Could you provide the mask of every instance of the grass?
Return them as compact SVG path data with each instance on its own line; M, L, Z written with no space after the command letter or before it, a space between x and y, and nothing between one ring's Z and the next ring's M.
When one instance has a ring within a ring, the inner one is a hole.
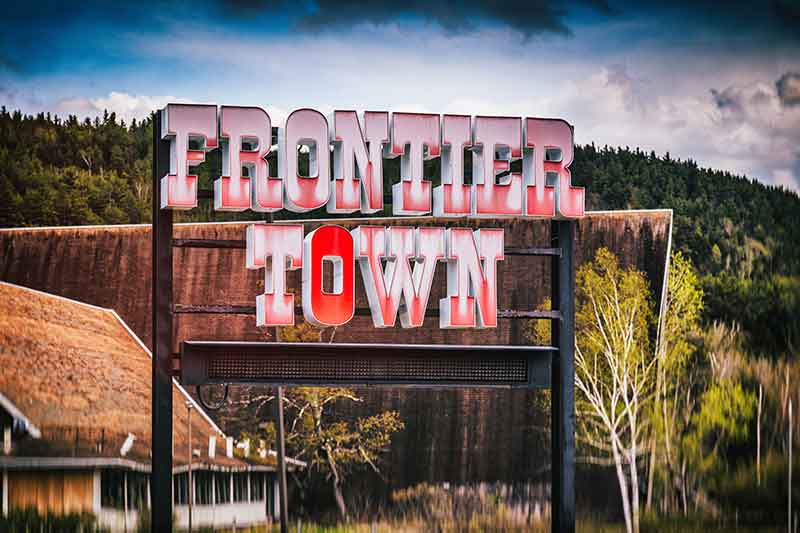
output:
M464 532L472 531L534 533L550 532L549 520L527 526L510 526L476 522L471 524L427 524L422 522L409 520L397 521L384 521L371 523L361 522L327 525L310 522L299 522L291 522L289 528L290 533L361 533ZM723 532L760 533L781 532L785 531L785 526L756 526L738 527L733 523L721 521L711 521L698 518L674 517L676 518L661 518L657 520L642 520L641 533L700 533ZM589 518L580 518L576 525L576 530L581 533L625 533L624 523L607 522ZM270 526L264 526L235 530L239 533L277 533L281 530L277 524ZM218 529L213 531L221 533L234 533L232 529ZM212 529L200 529L201 533Z

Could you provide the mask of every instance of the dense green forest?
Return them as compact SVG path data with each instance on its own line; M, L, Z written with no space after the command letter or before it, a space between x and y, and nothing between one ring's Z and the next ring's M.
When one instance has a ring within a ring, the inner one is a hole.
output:
M691 160L680 160L627 148L597 147L593 145L577 146L572 171L574 183L588 187L587 209L674 208L674 247L690 259L700 273L706 296L705 319L741 324L750 345L772 357L793 352L800 334L800 199L796 193L727 172L703 168ZM29 116L1 108L0 119L0 227L99 224L141 223L150 221L150 191L152 122L149 118L128 124L118 121L113 113L91 120L71 116L65 119L45 114ZM204 201L199 209L178 215L183 220L253 219L258 213L220 214L210 210L210 201ZM216 150L199 169L202 189L211 189L211 181L221 164ZM385 160L386 192L390 182L399 176L398 160ZM436 182L438 166L430 161L428 169ZM467 181L472 166L467 163ZM278 167L272 160L271 172Z

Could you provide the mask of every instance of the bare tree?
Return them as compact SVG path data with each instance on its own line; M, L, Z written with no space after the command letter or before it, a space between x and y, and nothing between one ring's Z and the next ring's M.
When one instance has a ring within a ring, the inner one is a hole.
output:
M350 420L337 415L336 406L342 407L345 403L359 403L363 401L352 389L337 387L292 387L285 390L284 407L289 426L286 437L287 450L295 457L306 461L308 465L301 476L295 475L295 479L304 492L317 476L321 476L330 484L340 516L345 520L348 514L343 490L350 475L362 468L367 468L381 476L379 465L381 455L388 450L393 435L405 427L398 412L387 410L371 416L363 416ZM280 329L280 339L285 342L320 342L323 338L323 331L306 322ZM246 406L260 412L264 406L276 399L271 390L255 389L233 404ZM253 440L262 438L268 442L275 441L275 430L267 423L259 426L260 432L245 435ZM328 342L333 342L337 328L330 328L325 336Z
M350 389L341 388L298 387L287 391L286 401L291 411L292 421L287 438L287 443L295 456L308 462L306 473L307 480L319 472L330 482L341 518L347 518L347 510L343 493L343 487L348 476L361 467L365 466L381 476L378 462L380 455L387 451L394 433L402 429L404 425L396 411L385 411L376 415L358 418L353 422L332 418L330 411L337 402L362 402L361 398Z
M576 384L579 394L577 406L579 410L578 425L581 442L611 458L616 469L627 530L631 533L639 532L639 478L637 460L647 450L643 443L647 428L647 414L651 406L655 384L655 360L650 349L649 330L653 320L652 305L646 279L642 273L632 269L622 269L614 255L606 249L599 249L593 262L581 267L577 274Z

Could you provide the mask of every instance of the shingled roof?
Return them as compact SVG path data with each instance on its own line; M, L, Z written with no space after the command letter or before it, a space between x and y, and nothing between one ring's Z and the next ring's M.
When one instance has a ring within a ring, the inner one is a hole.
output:
M129 433L134 436L133 447L123 456L126 460L149 464L151 437L151 354L114 311L0 281L0 388L1 408L22 423L16 426L27 426L28 437L14 442L14 456L122 458L120 450ZM247 462L225 456L224 434L180 386L174 382L173 391L174 463L177 468L188 460L187 402L192 402L192 447L202 453L195 463L206 463L213 467L248 468ZM208 456L208 443L211 436L217 437L217 454L212 460Z

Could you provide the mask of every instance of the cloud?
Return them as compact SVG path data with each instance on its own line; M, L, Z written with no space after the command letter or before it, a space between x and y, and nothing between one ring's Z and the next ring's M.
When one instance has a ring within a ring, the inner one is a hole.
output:
M152 34L125 34L121 42L135 63L116 63L112 72L99 66L96 77L52 75L15 88L22 94L41 83L49 86L43 98L58 103L58 111L91 116L101 115L106 108L128 121L178 99L147 93L157 73L167 94L231 105L260 105L269 111L275 125L280 125L290 109L306 105L325 111L333 108L407 110L478 114L564 117L576 126L577 142L630 146L697 160L700 164L746 174L770 183L800 175L796 166L800 105L786 105L797 73L796 55L781 52L767 60L745 37L734 50L691 40L696 34L688 31L670 46L664 46L664 22L629 18L627 13L599 24L595 13L588 22L555 7L546 8L566 27L574 27L575 37L568 39L552 34L525 41L496 15L480 15L488 10L519 15L520 11L472 1L461 12L449 13L439 6L425 14L418 0L395 8L379 0L376 7L355 8L347 0L336 14L332 4L303 4L295 18L266 20L287 7L281 0L237 0L231 11L248 14L246 32L228 18L211 28L203 15ZM290 32L291 24L312 16L333 18L326 27L354 26L350 31ZM421 18L454 28L479 24L473 32L444 31L435 24L420 23ZM574 2L569 9L593 13L600 8L577 8ZM80 97L61 100L65 94Z
M151 112L162 109L169 103L199 103L189 99L170 96L157 96L133 95L123 92L112 91L107 96L94 98L80 97L60 100L53 109L56 113L64 115L73 114L81 118L102 116L105 111L116 114L117 118L123 120L129 124L134 119L140 120L149 116ZM262 107L266 110L275 126L282 125L291 110L283 107L266 105ZM324 113L332 113L333 107L318 106L317 109ZM6 94L5 89L0 85L0 96Z
M426 112L524 116L563 117L576 126L576 143L596 142L601 145L639 147L646 151L669 152L675 157L695 159L703 166L728 170L800 192L800 106L784 106L778 83L763 82L735 84L702 92L663 90L665 83L653 80L622 64L615 63L595 70L588 75L559 81L558 89L516 94L508 91L493 92L491 83L475 91L449 91L447 83L436 78L450 79L461 68L457 65L449 65L455 72L431 70L430 75L417 73L431 82L431 91L405 92L403 83L390 97L393 104L330 102L330 93L325 92L311 100L298 101L296 105L311 105L326 114L337 108L402 110ZM58 102L56 112L98 117L107 109L128 122L133 118L139 119L170 102L188 101L169 96L134 95L115 91L101 97L74 98ZM269 106L259 97L246 97L237 101L221 100L220 104L262 105L269 112L274 125L282 125L292 107L282 102ZM375 95L387 81L377 72L377 79L364 78L364 91ZM522 86L533 87L531 80L521 79ZM278 54L291 64L291 53ZM335 87L341 81L324 78ZM457 85L464 82L454 79L448 83Z
M652 90L654 83L631 74L626 68L617 65L603 68L589 76L566 84L554 98L539 101L534 106L549 116L567 117L576 127L576 141L582 143L593 141L602 145L639 147L684 158L690 157L703 166L728 170L796 191L800 182L800 106L785 107L776 85L767 81L732 85L702 94L669 91L659 94Z
M72 114L84 117L100 116L105 111L116 113L117 117L129 124L133 118L142 119L149 115L152 111L163 108L167 103L189 103L189 100L172 96L157 96L133 95L123 92L110 92L107 96L94 98L81 97L61 100L55 105L55 112L63 114Z
M800 105L800 73L796 72L787 72L776 81L776 88L782 104L786 106L793 106Z
M300 4L278 0L223 0L222 4L229 13L250 16L263 12L277 14L293 13L298 16L297 27L305 31L316 31L327 28L355 27L361 24L384 25L397 23L407 18L432 22L451 32L468 30L487 23L513 28L527 37L539 33L572 34L565 19L574 11L587 8L594 13L607 16L617 13L603 0L575 0L559 3L548 0L468 0L456 4L452 2L428 2L424 0L408 0L401 2L390 0L374 0L370 2L362 2L355 0L318 0L312 3Z

